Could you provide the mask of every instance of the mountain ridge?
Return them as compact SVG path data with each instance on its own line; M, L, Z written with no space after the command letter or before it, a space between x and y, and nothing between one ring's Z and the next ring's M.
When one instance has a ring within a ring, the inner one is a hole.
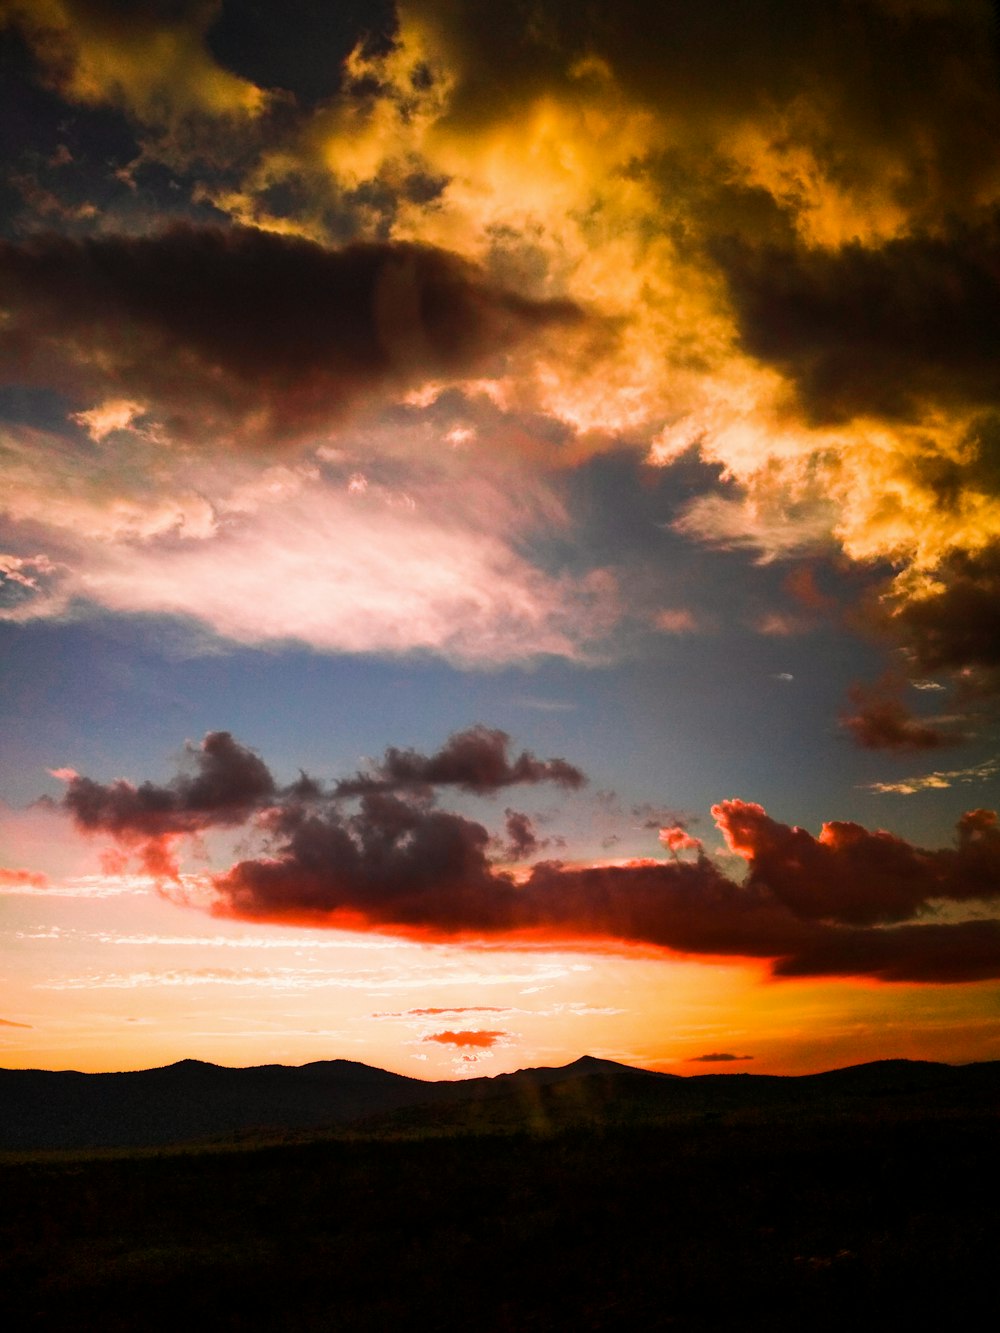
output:
M1000 1104L1000 1061L957 1065L928 1061L884 1060L806 1075L753 1074L746 1071L677 1075L584 1055L563 1066L545 1066L459 1080L424 1080L348 1060L311 1061L304 1065L227 1066L189 1059L145 1070L94 1073L0 1069L0 1150L121 1148L218 1141L227 1137L302 1135L356 1128L361 1132L468 1132L552 1129L580 1123L630 1123L682 1116L849 1112L857 1108L922 1106L940 1112L968 1101L989 1111Z

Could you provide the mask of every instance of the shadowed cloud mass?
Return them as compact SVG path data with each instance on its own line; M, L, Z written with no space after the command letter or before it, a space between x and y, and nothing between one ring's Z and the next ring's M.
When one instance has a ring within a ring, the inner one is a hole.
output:
M267 850L208 877L211 910L241 919L392 932L434 939L502 936L583 942L620 941L655 945L676 953L772 960L775 975L867 975L888 980L957 981L1000 975L1000 924L985 920L925 920L945 907L991 902L1000 894L1000 829L995 812L977 809L961 817L954 847L928 851L886 832L843 821L825 823L819 837L771 819L760 805L737 800L721 801L712 812L727 844L748 866L742 883L720 870L694 838L695 861L682 861L668 843L671 859L585 866L542 860L518 878L492 865L490 833L479 821L438 808L426 778L429 760L417 766L426 777L415 793L323 786L307 776L280 792L262 761L224 733L210 733L194 755L197 771L165 785L100 784L74 775L63 803L82 829L108 833L126 848L138 848L149 870L170 874L163 841L212 826L231 827L255 814ZM455 736L439 754L462 754L464 740L500 735L479 727ZM441 785L455 784L466 767L435 767ZM531 759L524 767L529 774L548 762Z
M587 781L583 773L563 759L540 760L525 750L513 760L508 753L511 737L501 730L477 726L452 736L444 747L434 755L424 756L413 750L388 749L382 762L374 767L371 772L337 782L335 795L346 797L378 792L394 792L452 785L475 795L490 794L510 785L551 782L568 789L577 789Z
M175 226L154 236L98 236L79 240L44 234L18 244L0 243L0 293L8 318L0 339L0 374L74 391L84 402L111 396L136 397L175 434L202 442L227 433L267 447L322 428L382 394L399 396L429 378L465 375L534 330L578 316L570 302L536 302L503 290L465 259L430 247L400 242L359 242L335 251L304 239L240 227Z

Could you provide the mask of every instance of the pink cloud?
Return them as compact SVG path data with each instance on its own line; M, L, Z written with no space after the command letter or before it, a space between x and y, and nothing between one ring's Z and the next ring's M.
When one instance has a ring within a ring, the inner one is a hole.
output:
M23 869L0 867L0 885L7 887L23 886L32 887L45 887L48 883L48 876L40 872Z
M701 852L703 847L701 840L688 833L682 826L664 827L659 830L659 840L661 844L674 854L684 850L692 850Z

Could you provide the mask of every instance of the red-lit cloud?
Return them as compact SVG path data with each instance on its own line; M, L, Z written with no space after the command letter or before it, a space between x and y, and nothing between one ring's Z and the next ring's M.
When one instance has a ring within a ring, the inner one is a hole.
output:
M0 885L7 887L25 886L30 887L44 887L48 882L48 877L44 874L26 869L0 867Z
M491 835L479 821L436 807L433 788L393 791L366 783L358 797L338 783L328 791L309 777L279 792L263 762L224 733L210 733L200 751L192 751L197 770L162 787L72 779L64 802L82 828L110 833L125 849L138 847L153 872L165 840L214 826L231 827L257 813L258 828L270 840L266 854L243 859L210 877L216 913L241 919L380 930L443 940L501 936L584 942L625 941L654 945L679 954L770 959L775 975L864 975L886 980L955 981L1000 976L1000 923L992 920L933 920L939 905L985 904L1000 898L1000 825L993 811L973 810L960 819L954 847L929 851L888 833L841 821L826 823L818 837L774 820L757 804L727 799L712 810L729 848L748 863L743 884L721 871L693 838L696 859L642 860L613 865L573 866L557 861L539 862L519 881L490 861ZM504 735L477 728L452 738L440 755L463 754L462 738L471 738L473 756L482 737ZM441 786L455 785L480 769L434 765ZM427 776L432 762L408 752L401 771ZM528 756L521 780L531 782L550 764ZM509 777L504 737L502 763L493 776ZM389 750L388 773L401 752Z
M461 1048L491 1048L509 1034L503 1031L495 1030L473 1030L453 1031L449 1030L425 1036L422 1040L455 1046Z
M688 833L682 826L662 827L659 831L659 840L664 847L675 855L681 851L688 850L701 852L703 848L701 840Z

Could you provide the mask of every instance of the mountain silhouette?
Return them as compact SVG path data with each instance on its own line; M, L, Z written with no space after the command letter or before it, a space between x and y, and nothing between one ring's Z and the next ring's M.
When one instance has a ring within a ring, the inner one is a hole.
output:
M799 1077L724 1072L679 1077L585 1056L564 1066L535 1068L459 1081L424 1081L340 1058L293 1067L278 1064L236 1069L190 1059L144 1071L90 1074L72 1071L0 1070L0 1150L152 1147L238 1137L282 1137L357 1127L369 1133L548 1130L574 1124L646 1122L662 1118L791 1113L818 1115L877 1114L879 1106L891 1105L894 1114L907 1107L944 1114L950 1109L995 1105L1000 1088L1000 1062L958 1066L918 1061L888 1060Z

